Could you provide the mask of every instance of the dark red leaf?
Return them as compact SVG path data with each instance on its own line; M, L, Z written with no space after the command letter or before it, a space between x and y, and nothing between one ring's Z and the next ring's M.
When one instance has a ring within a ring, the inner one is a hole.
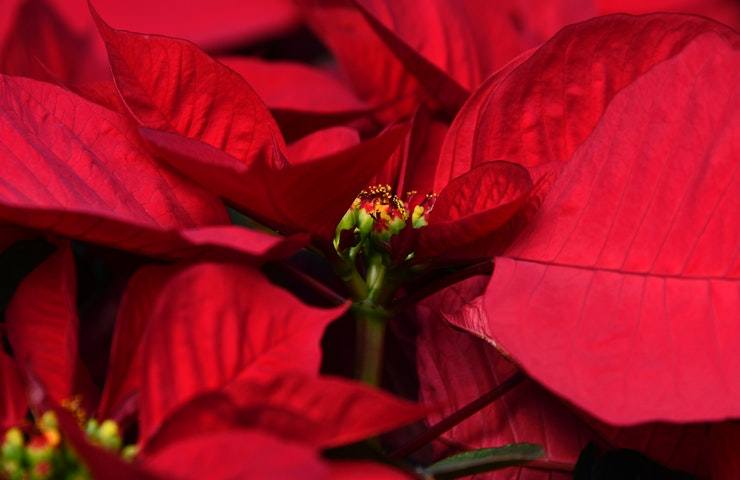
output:
M619 425L653 420L688 421L716 420L740 415L740 385L733 374L740 366L736 352L740 347L736 319L740 306L738 294L740 230L736 222L727 222L740 211L737 165L738 98L732 94L740 79L740 60L736 51L714 35L704 35L621 91L612 102L597 128L569 162L525 232L497 262L487 294L488 321L468 327L504 348L538 381L596 416Z
M0 351L0 432L8 428L19 425L24 421L27 411L27 402L25 389L19 372L16 364L4 351Z
M283 165L283 140L273 119L263 102L240 75L210 57L188 41L165 37L127 32L111 28L93 11L101 35L106 45L116 85L119 92L134 118L144 127L182 135L208 144L224 151L248 165L259 159L275 166Z
M240 252L256 257L281 254L284 248L296 248L295 239L286 242L279 237L231 226L216 226L228 222L228 217L221 202L195 185L158 165L141 143L135 130L122 116L86 101L55 86L27 79L0 76L0 102L3 107L0 117L0 164L4 175L0 183L0 220L34 229L47 230L70 237L152 255L175 257L206 251L223 252Z
M150 324L142 351L141 439L145 441L169 413L184 402L202 392L223 388L238 377L242 378L261 372L298 371L317 374L321 355L319 343L327 324L342 313L346 306L328 310L307 307L285 291L271 284L256 271L249 268L223 264L200 264L183 270L168 280L159 291L156 306L150 315Z
M165 283L176 271L176 267L145 267L137 272L129 281L118 310L112 342L109 363L103 393L97 412L99 418L110 418L118 416L119 411L127 405L138 392L141 386L142 350L143 339L160 291Z
M59 429L63 436L64 440L70 443L74 449L75 453L82 461L95 479L126 480L161 480L172 477L157 475L137 465L133 465L121 459L118 455L93 445L89 442L77 423L75 418L66 410L55 404L50 405L56 414L59 424Z
M304 231L326 237L333 234L337 224L358 193L384 164L403 137L406 131L404 127L392 127L374 138L356 146L328 156L278 169L272 168L259 162L248 168L231 156L206 144L177 135L146 129L141 130L142 135L160 150L163 157L176 168L234 203L259 220L287 232Z
M7 74L20 75L43 80L55 80L74 83L101 77L104 73L104 65L92 31L78 32L74 31L49 3L43 0L28 0L19 4L11 29L5 36L0 38L3 42L0 51L0 72Z
M78 331L76 271L73 254L68 243L63 243L58 250L25 278L16 291L5 313L8 338L17 361L23 370L28 370L44 387L53 400L59 402L72 398L77 393L75 380L84 373L78 355Z
M520 165L503 161L481 163L467 173L451 181L440 193L428 218L429 225L420 230L418 238L419 245L418 252L422 257L435 256L447 251L454 255L461 253L453 251L458 247L471 243L488 235L506 223L522 208L532 188L532 183L528 171Z
M0 253L18 241L28 238L33 236L33 232L22 228L18 228L14 226L0 225Z

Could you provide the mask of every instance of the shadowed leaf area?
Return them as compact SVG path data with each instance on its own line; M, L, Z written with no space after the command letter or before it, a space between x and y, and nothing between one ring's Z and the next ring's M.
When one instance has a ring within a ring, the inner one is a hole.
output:
M589 444L581 453L574 471L574 480L691 480L697 478L692 475L665 467L634 450L626 449L619 449L602 452L593 444Z

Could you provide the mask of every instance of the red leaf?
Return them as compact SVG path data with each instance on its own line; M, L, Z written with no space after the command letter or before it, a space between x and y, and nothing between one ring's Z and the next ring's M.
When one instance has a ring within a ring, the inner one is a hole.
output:
M20 75L43 80L60 80L64 82L76 83L82 80L102 77L104 70L92 32L78 33L72 30L53 8L45 0L26 0L18 7L11 30L4 36L0 36L3 43L0 52L0 72L8 74Z
M22 382L20 374L14 361L0 350L0 432L8 428L19 425L24 421L27 411L27 402L25 389Z
M44 387L53 400L58 402L72 398L77 393L76 382L84 372L78 356L78 332L76 271L73 254L68 243L64 244L24 279L16 291L6 311L7 332L16 360L23 370L28 370Z
M253 478L295 478L320 479L328 477L329 473L328 467L314 450L307 447L282 441L267 434L253 431L233 430L191 437L172 444L155 455L145 458L144 465L149 469L159 472L169 478L192 479L206 478L216 480L222 479Z
M0 225L0 254L7 248L11 246L15 243L33 236L33 232L29 231L25 229L12 226Z
M391 121L411 112L416 108L423 94L417 81L411 76L407 74L402 64L373 31L361 13L347 0L302 0L298 1L309 25L330 49L339 62L360 98L373 107L383 108L378 115L386 122Z
M65 236L148 254L177 257L211 250L215 252L242 252L252 256L276 255L295 246L292 238L287 244L279 237L231 226L209 226L229 222L225 210L218 200L191 183L159 166L141 144L136 132L123 117L53 86L27 79L0 76L0 102L3 106L0 122L0 161L4 181L0 181L0 220L35 229L48 230Z
M439 192L449 181L439 164L439 152L448 128L447 121L434 115L426 108L422 106L416 112L410 123L409 131L405 140L399 147L380 172L375 177L371 184L389 184L395 187L396 192L401 196L410 191L416 191L423 194ZM442 184L440 177L445 177Z
M301 373L285 372L277 376L272 373L250 373L247 378L230 383L221 394L210 393L195 398L169 416L158 431L146 445L146 451L151 453L178 438L206 432L222 431L231 428L256 428L287 440L324 448L348 444L397 428L420 418L427 414L427 409L356 382L330 377L318 377Z
M107 18L122 28L135 31L151 32L174 37L189 39L204 48L223 50L236 46L241 46L277 35L295 26L298 20L295 8L290 0L252 0L248 2L237 0L190 0L186 2L175 0L158 0L154 2L146 0L130 0L124 3L114 0L95 0L94 4L104 18ZM70 15L84 16L88 14L86 2L77 0L57 0Z
M271 374L249 375L249 381L235 382L226 388L231 397L241 408L250 407L254 409L250 421L255 426L288 439L324 448L352 443L399 427L421 418L427 413L428 409L392 396L385 392L359 383L339 378L310 376L305 374L288 373L276 377Z
M679 54L692 43L714 43L708 50L723 48L738 41L736 34L721 25L700 18L679 15L657 14L638 17L619 15L599 18L565 28L536 51L522 55L490 78L471 96L454 121L442 150L443 163L451 166L453 178L469 170L473 165L499 158L529 166L567 161L592 131L616 94L653 67Z
M421 303L416 310L420 332L417 341L417 366L420 383L420 399L425 403L441 405L441 410L429 416L429 424L434 424L495 387L515 372L516 368L491 346L469 334L452 328L447 322L462 323L462 318L471 323L485 319L480 295L485 289L486 277L474 277L444 290ZM546 463L550 467L543 472L527 471L532 479L567 478L565 472L574 465L582 448L587 444L591 434L562 403L549 395L531 381L526 381L504 396L443 435L442 440L469 449L481 448L518 442L528 442L542 445L546 452ZM515 478L518 468L499 472L492 478Z
M740 447L740 425L735 421L716 424L711 427L711 437L712 443L709 451L711 470L711 478L718 480L731 480L740 477L740 459L737 455L738 448Z
M476 88L482 81L521 52L540 43L564 25L593 16L595 10L582 2L542 2L522 0L503 1L492 3L485 0L467 0L461 3L438 0L427 1L420 9L418 3L410 0L302 0L302 4L312 27L331 49L362 96L375 105L384 106L396 102L395 111L399 114L408 114L418 103L409 100L431 98L451 113L456 112L471 90Z
M328 156L279 169L272 168L259 162L249 169L234 158L206 144L175 135L147 129L141 129L142 135L160 150L164 158L177 169L233 202L255 218L284 231L305 231L321 236L332 236L337 224L358 193L384 164L405 134L405 129L401 127L392 127L374 138L356 146Z
M453 255L460 254L453 249L473 242L486 236L505 224L524 204L532 187L530 176L526 169L517 164L501 161L482 163L466 174L451 181L441 192L428 218L429 225L419 231L419 246L418 253L423 256L435 256L449 250Z
M158 293L166 282L176 271L175 267L145 267L137 272L129 281L119 307L115 324L105 385L97 413L98 418L110 418L118 415L119 411L131 400L141 387L142 349L143 339L158 297Z
M265 160L271 165L280 166L284 161L281 151L284 147L282 138L274 121L266 107L245 80L237 73L214 60L188 41L158 36L127 32L111 28L93 11L98 27L107 49L117 88L131 113L142 126L160 131L180 134L220 149L249 165L259 158Z
M355 121L374 113L369 105L357 98L350 88L328 71L295 62L268 62L257 58L243 57L224 57L218 59L245 78L270 109L287 141L290 141L318 130Z
M290 110L310 112L336 113L367 110L368 106L356 97L350 88L329 72L324 70L297 62L277 61L269 62L258 58L248 57L220 57L218 60L241 75L254 89L270 109Z
M599 125L563 171L526 231L497 263L487 294L488 322L470 327L477 334L496 341L543 384L600 418L619 425L653 420L690 421L713 420L740 415L740 386L732 373L740 367L735 351L740 347L735 319L740 308L738 293L740 230L737 223L726 221L740 213L740 191L736 174L740 118L733 90L740 80L739 55L712 35L706 35L684 48L682 52L648 72L614 98Z
M56 414L59 424L59 429L63 436L64 440L70 443L76 454L83 462L94 478L101 478L113 480L162 480L171 476L162 477L146 470L137 465L133 465L125 461L115 454L90 443L78 425L74 417L66 410L53 403L50 407Z
M410 475L388 466L375 463L354 461L341 461L330 464L330 474L329 478L333 480L408 480L414 477Z
M441 439L452 446L472 449L516 442L529 442L543 445L548 457L535 469L525 469L520 474L532 479L571 478L565 472L574 465L582 448L591 440L607 448L630 448L640 451L662 464L698 475L706 475L708 471L707 454L711 451L709 433L711 427L705 424L689 425L649 424L626 428L617 428L602 424L570 408L566 404L531 381L527 380L476 414L447 432ZM492 346L469 334L450 327L447 322L455 326L470 325L487 321L480 294L485 290L486 277L476 277L449 288L424 301L417 309L420 331L417 343L417 366L419 374L421 398L424 402L442 405L443 409L430 416L430 422L434 423L494 388L511 375L516 368ZM500 471L493 478L517 478L518 469Z
M731 26L737 31L740 27L740 4L733 0L691 0L687 1L681 0L655 0L651 1L635 0L598 0L594 2L597 6L600 14L606 14L624 12L643 14L657 11L687 13L708 17Z
M224 387L238 377L245 377L254 372L276 372L288 370L317 373L320 362L320 339L327 324L342 313L346 306L328 310L313 308L302 304L288 293L270 283L256 271L243 267L221 264L200 264L184 270L171 278L159 292L142 353L141 439L145 440L172 410L199 393Z
M345 127L334 127L329 129L321 130L302 138L289 146L288 151L292 164L303 163L319 159L324 156L331 155L353 147L360 143L360 138L358 132L353 129Z

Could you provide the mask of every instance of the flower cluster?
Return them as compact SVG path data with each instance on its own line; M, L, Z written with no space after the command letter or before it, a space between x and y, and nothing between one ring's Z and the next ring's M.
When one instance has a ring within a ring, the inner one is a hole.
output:
M302 0L206 1L12 0L0 8L0 361L0 479L311 479L492 478L606 478L615 472L634 472L634 477L740 479L740 376L740 296L740 181L736 173L740 156L740 6L731 0L636 2L540 0Z

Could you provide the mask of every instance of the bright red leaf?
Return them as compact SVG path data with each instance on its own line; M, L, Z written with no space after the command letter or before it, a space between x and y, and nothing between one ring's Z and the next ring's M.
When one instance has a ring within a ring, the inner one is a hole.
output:
M105 18L109 19L118 26L129 30L149 32L191 40L203 48L223 50L233 46L246 45L284 32L296 26L298 20L296 10L290 0L251 0L247 2L239 0L192 0L185 2L174 0L158 0L154 2L146 0L130 0L124 3L114 0L95 0L93 4ZM86 0L56 0L68 15L87 16Z
M189 479L207 478L217 480L244 478L294 478L323 479L329 476L329 468L314 450L308 447L282 441L268 434L253 431L233 430L191 437L172 444L155 455L147 458L144 464L146 468L160 473L168 478Z
M199 393L224 387L236 379L263 372L298 371L317 374L321 356L319 343L326 325L341 314L345 307L325 310L306 306L285 291L271 284L255 270L234 265L220 264L201 264L185 269L172 277L161 287L143 347L140 427L141 437L145 441L172 410Z
M420 230L418 238L418 253L422 256L434 256L446 252L456 255L455 249L484 237L510 220L524 205L532 188L532 182L528 171L520 165L501 161L480 164L467 173L454 179L441 191L428 218L429 226Z
M740 26L740 3L733 0L653 0L649 1L637 0L597 0L593 2L600 14L607 14L625 12L640 14L655 12L659 11L666 12L688 13L705 16L726 24L737 30Z
M366 111L369 107L356 97L352 90L335 75L328 71L297 62L279 61L271 62L254 57L219 57L218 60L238 73L248 82L271 110L290 110L319 113L343 113L355 111Z
M526 380L482 410L444 434L442 440L453 448L460 446L471 449L516 442L533 442L544 446L547 456L537 469L508 469L496 474L494 478L517 478L517 474L533 479L568 478L567 472L575 463L581 450L588 441L593 441L605 448L628 448L637 450L664 465L698 475L707 475L710 468L709 456L715 448L709 434L718 427L706 424L685 425L649 424L632 427L612 427L596 421L569 406L530 380ZM421 303L417 309L420 330L416 345L418 350L417 367L419 372L421 397L425 402L444 405L441 411L430 416L430 422L434 423L494 388L515 372L515 366L491 345L474 336L451 327L487 321L480 294L485 291L486 277L476 277L452 286Z
M370 116L373 112L369 105L357 98L349 87L331 72L297 62L277 61L270 62L252 57L220 57L219 61L236 71L246 79L268 106L288 141L295 139L317 130L354 121L361 118Z
M177 135L146 129L141 130L142 135L160 150L162 157L177 169L223 196L260 221L286 232L302 231L326 237L333 235L337 224L357 194L388 159L407 131L402 127L392 127L374 138L351 148L314 160L287 166L281 169L272 168L259 162L248 168L231 156L206 144Z
M489 79L474 93L455 119L443 146L441 162L450 166L453 178L467 171L475 164L496 159L504 159L528 166L567 161L592 131L616 94L656 65L679 54L690 45L697 42L713 44L706 49L722 49L738 42L736 34L726 27L698 17L662 14L637 17L620 15L598 18L567 27L537 50L521 56Z
M327 448L347 444L383 433L423 417L428 410L362 384L338 378L320 377L303 373L284 372L277 375L270 373L250 373L248 378L230 383L222 392L205 394L194 399L171 415L147 445L146 452L158 451L160 445L169 443L174 439L200 433L226 430L230 428L256 428L278 436L286 440L300 442L310 446Z
M318 131L304 137L288 146L288 154L292 164L303 163L319 159L324 156L330 155L355 146L360 143L360 138L358 132L352 128L344 127L335 127Z
M591 16L586 2L540 2L508 0L493 3L482 0L469 0L457 2L435 0L424 3L423 8L416 2L408 0L302 0L301 4L311 26L329 46L361 95L375 105L397 104L391 113L408 114L416 107L418 100L428 98L451 113L455 113L465 100L469 92L495 71L521 52L540 43L564 25ZM541 29L549 29L545 36Z
M740 209L740 190L736 174L740 120L737 96L732 94L740 79L740 55L713 35L704 35L624 89L614 98L597 128L569 162L525 232L503 256L498 258L487 294L488 322L468 327L504 348L537 380L598 417L620 425L653 420L689 421L716 420L740 415L740 386L732 373L740 367L736 352L740 347L735 319L740 308L738 293L740 228L726 219L736 218Z
M107 49L117 89L133 116L142 126L160 131L175 133L204 142L229 154L249 165L259 158L274 166L283 166L283 140L273 119L263 102L240 75L210 57L188 41L153 35L133 33L111 28L99 17L95 16L98 26Z

